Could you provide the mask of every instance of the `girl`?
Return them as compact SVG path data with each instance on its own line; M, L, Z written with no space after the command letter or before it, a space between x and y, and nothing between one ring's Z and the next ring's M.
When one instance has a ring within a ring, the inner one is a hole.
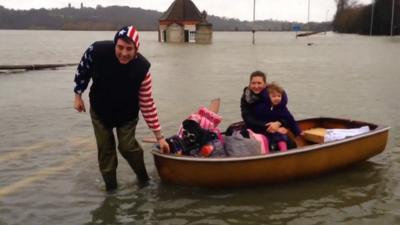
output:
M294 118L290 112L285 105L281 104L283 96L285 95L284 89L277 84L273 82L268 86L268 92L269 98L271 102L271 106L269 110L271 115L270 115L272 120L282 121L286 128L287 127L297 136L302 135L302 131L299 128ZM275 142L277 144L280 151L287 151L287 144L288 138L286 134L287 130L281 127L274 132L267 132L267 136L271 142Z

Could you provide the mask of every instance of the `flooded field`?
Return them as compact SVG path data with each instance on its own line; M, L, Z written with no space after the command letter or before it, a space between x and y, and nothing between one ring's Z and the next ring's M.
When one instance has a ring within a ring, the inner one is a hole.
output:
M98 169L96 148L89 113L76 113L72 108L75 66L58 69L0 74L0 225L23 224L183 224L382 224L397 224L400 219L400 105L398 101L400 94L400 38L331 34L319 35L296 39L294 33L257 32L255 45L251 45L251 33L235 32L215 32L212 45L161 44L157 42L157 32L142 32L140 52L152 62L153 90L165 135L173 135L177 130L180 122L201 105L207 105L212 98L220 97L222 102L220 113L223 117L222 129L240 119L239 99L252 71L261 70L268 73L268 81L277 81L286 89L289 97L288 107L298 119L319 116L350 118L391 126L388 145L383 153L363 163L341 171L319 177L281 184L249 188L217 190L166 185L160 181L150 152L152 145L143 143L147 168L152 178L150 185L140 189L133 173L124 160L120 159L118 171L119 191L113 195L107 195ZM34 64L77 63L83 52L93 41L111 39L115 32L49 31L14 31L0 30L0 64ZM137 131L138 138L152 135L141 119ZM88 105L87 91L84 99Z

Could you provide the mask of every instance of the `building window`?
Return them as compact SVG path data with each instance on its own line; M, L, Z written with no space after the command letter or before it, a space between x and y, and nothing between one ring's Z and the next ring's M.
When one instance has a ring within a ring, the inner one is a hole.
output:
M190 31L189 34L189 42L195 42L195 37L196 31Z

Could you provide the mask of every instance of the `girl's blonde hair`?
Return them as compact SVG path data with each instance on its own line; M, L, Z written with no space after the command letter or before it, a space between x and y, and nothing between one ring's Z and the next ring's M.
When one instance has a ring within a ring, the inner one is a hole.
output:
M277 93L283 94L285 91L282 87L275 82L271 82L268 86L268 92L270 93L274 91L279 92Z

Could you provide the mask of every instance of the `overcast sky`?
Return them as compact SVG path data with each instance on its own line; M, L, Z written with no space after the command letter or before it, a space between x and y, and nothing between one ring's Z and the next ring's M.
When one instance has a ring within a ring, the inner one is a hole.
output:
M145 9L151 9L164 12L174 0L0 0L0 4L7 8L20 9L43 8L60 8L68 6L68 2L74 7L78 8L82 2L85 7L95 7L98 5L106 6L115 5L134 7L139 7ZM303 22L307 22L308 0L256 0L256 20L271 19ZM236 18L242 20L252 20L253 16L253 0L191 0L196 4L200 11L206 10L209 15L213 15L230 18ZM320 21L331 20L336 11L335 0L310 0L310 21ZM371 0L358 0L359 3L367 4L371 3Z

